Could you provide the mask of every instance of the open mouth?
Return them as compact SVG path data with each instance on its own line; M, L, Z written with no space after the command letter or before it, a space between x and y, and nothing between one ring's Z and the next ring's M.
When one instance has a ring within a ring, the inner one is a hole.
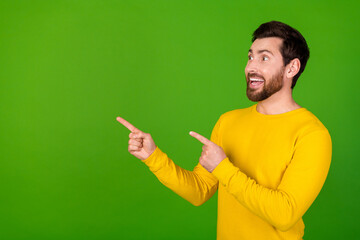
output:
M250 78L249 81L250 84L249 85L254 88L257 88L263 85L264 84L264 80L260 78Z

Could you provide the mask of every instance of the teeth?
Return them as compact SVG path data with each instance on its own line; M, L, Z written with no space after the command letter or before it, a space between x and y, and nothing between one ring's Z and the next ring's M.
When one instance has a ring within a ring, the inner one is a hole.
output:
M250 78L250 81L259 81L263 82L265 80L260 79Z

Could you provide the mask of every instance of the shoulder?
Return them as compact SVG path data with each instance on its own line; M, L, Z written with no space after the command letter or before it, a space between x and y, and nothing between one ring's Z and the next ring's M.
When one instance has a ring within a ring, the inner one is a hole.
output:
M324 136L328 138L331 138L328 130L324 124L320 121L318 117L316 117L313 113L306 109L299 122L300 133L298 137L302 137L314 135L320 135Z
M238 109L231 110L224 113L220 116L220 120L224 121L228 120L237 119L241 117L245 117L245 116L250 114L254 106L255 105L246 108Z

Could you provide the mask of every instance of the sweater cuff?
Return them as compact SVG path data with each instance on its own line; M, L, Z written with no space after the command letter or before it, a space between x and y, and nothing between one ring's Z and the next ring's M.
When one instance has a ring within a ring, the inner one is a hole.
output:
M212 173L219 181L219 182L225 186L229 183L230 178L235 175L238 171L239 169L233 165L233 163L228 159L230 158L225 158L224 160L220 162L218 166L212 171Z
M143 160L142 160L149 168L153 168L157 166L161 165L162 159L164 159L164 156L166 156L166 154L162 152L159 148L160 147L156 147L156 148L152 154L147 158Z

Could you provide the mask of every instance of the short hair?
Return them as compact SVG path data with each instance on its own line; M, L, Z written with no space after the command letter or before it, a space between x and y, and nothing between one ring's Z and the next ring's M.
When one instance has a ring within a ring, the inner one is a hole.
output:
M292 60L296 58L300 59L300 69L298 73L293 77L292 84L291 88L293 89L297 81L301 74L304 70L310 54L308 46L305 39L300 32L286 24L281 22L275 21L271 21L266 23L261 24L253 33L252 41L253 43L256 39L260 39L270 37L277 37L283 40L281 48L280 46L280 51L283 58L284 66L286 66Z

